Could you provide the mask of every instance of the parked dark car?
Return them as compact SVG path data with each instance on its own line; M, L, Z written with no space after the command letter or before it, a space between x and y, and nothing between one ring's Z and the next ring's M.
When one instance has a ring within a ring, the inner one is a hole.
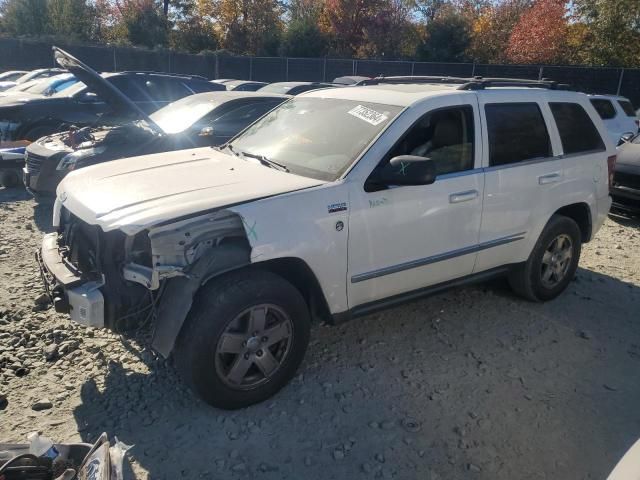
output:
M33 141L43 136L68 129L72 126L79 127L92 125L99 119L104 123L110 123L118 125L131 118L131 108L129 99L135 103L136 109L150 113L176 100L195 93L224 90L224 86L212 83L201 77L145 72L128 72L108 73L101 75L107 82L97 82L98 74L87 66L69 54L54 47L56 61L76 76L78 83L49 97L19 98L12 96L3 98L0 102L0 140L5 141L24 139Z
M138 120L119 126L96 128L87 127L47 136L29 145L26 152L26 165L24 169L24 183L29 190L38 194L54 193L59 182L72 170L115 159L189 148L219 145L227 141L263 115L289 98L289 96L264 93L226 91L196 94L177 101L148 116L138 113ZM137 114L132 103L132 115Z
M610 191L613 201L613 208L619 210L636 215L640 215L640 134L639 133L618 148L618 152L613 181Z
M257 91L263 92L284 94L293 95L297 95L307 91L325 88L340 87L344 87L344 85L318 82L277 82L266 85Z
M242 80L228 80L223 83L227 90L240 91L255 91L269 84L265 82Z

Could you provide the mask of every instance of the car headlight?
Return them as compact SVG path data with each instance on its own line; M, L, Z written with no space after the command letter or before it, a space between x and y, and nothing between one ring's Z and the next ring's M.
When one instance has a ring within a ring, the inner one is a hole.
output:
M56 168L58 171L65 170L73 170L76 166L79 161L84 159L89 158L104 152L107 148L104 146L100 146L98 147L88 148L79 150L68 154L63 157L58 164Z

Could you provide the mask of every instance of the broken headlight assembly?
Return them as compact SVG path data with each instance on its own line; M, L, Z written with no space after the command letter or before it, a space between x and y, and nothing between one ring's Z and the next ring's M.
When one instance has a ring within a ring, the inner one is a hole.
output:
M74 169L80 161L97 155L103 153L106 149L105 145L96 147L81 149L66 155L61 159L56 168L56 170L63 171L63 170L70 171Z

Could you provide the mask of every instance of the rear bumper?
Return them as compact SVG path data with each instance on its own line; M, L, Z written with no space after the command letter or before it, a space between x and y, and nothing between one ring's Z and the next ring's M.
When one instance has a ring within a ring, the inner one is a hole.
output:
M52 233L44 236L41 248L36 254L44 287L54 306L56 311L69 314L72 320L88 326L104 327L104 298L100 289L102 282L83 278L83 274L72 267L63 257L58 246L58 234Z

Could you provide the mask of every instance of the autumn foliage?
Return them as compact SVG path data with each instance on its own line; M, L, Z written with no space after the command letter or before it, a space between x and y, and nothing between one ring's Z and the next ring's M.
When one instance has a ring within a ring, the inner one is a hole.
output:
M449 62L619 65L630 67L640 67L640 0L0 0L0 35L23 37L50 36L83 42L138 45L150 48L169 48L192 52L223 50L233 54L285 56L397 59Z
M531 63L553 64L561 61L565 57L567 37L567 12L565 0L537 0L520 18L518 22L514 27L509 39L506 51L506 59L511 62L524 64Z

